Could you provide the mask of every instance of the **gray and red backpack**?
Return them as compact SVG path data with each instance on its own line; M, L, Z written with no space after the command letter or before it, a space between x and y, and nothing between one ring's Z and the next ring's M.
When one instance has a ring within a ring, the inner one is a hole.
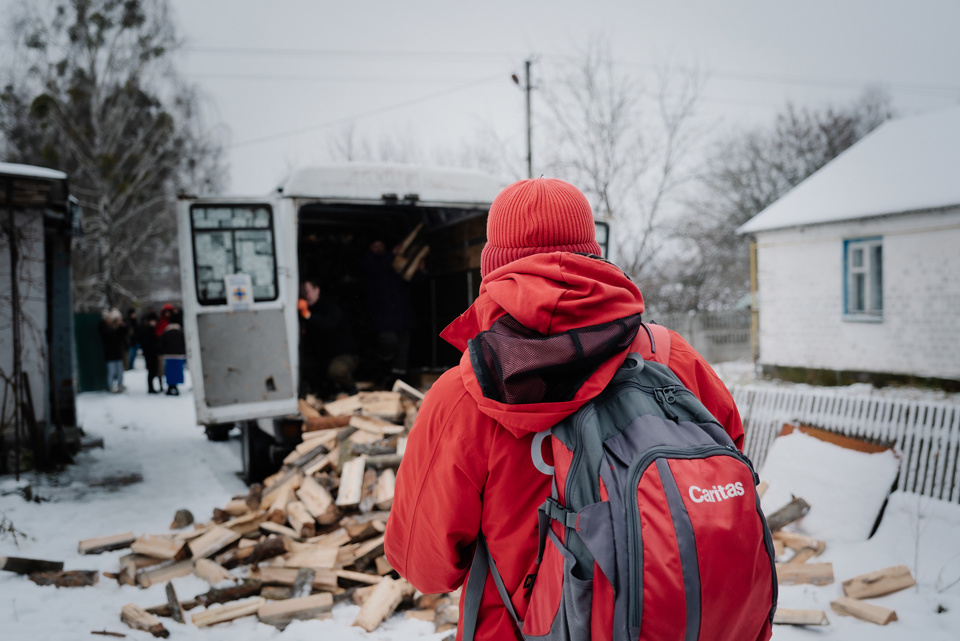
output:
M663 327L643 324L651 343L650 360L631 353L606 389L577 412L534 439L531 454L540 472L553 476L553 493L539 509L540 540L536 573L528 576L529 604L524 620L520 621L481 534L464 596L463 639L473 641L486 574L489 570L523 639L550 641L610 640L623 641L767 641L778 597L772 539L755 489L758 478L750 462L738 449L715 418L667 366L670 335ZM543 447L552 452L552 465L543 458Z

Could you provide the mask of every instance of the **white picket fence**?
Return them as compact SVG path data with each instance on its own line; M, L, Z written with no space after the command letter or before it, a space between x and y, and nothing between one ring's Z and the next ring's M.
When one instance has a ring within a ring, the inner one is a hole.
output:
M960 404L851 395L849 391L827 388L789 387L743 385L732 388L733 396L743 419L746 436L744 450L759 471L774 440L786 423L807 425L893 447L902 459L896 488L960 504L960 465L958 461L960 446Z

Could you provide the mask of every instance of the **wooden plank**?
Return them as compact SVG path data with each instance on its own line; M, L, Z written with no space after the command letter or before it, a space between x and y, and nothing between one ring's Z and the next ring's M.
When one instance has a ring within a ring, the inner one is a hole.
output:
M242 617L256 614L261 606L267 601L261 597L255 597L248 600L217 607L207 609L191 616L191 622L198 627L205 627L237 619Z
M369 633L376 629L383 621L391 615L402 600L403 596L401 588L396 581L388 577L383 577L377 584L374 590L361 607L352 625L360 627Z
M194 559L205 558L211 556L239 539L241 535L234 530L221 526L216 526L200 537L188 543L191 554Z
M303 480L299 489L296 494L307 510L321 525L328 525L337 521L339 517L339 511L335 504L333 496L327 490L311 477L307 476Z
M336 566L338 553L339 548L324 546L313 546L309 549L302 549L298 551L290 553L284 557L286 567L298 568L303 567L307 567L325 569L332 569Z
M832 563L804 564L786 564L776 563L778 582L784 585L810 584L817 585L827 585L834 582L833 568Z
M137 605L132 603L122 606L120 618L122 622L132 629L144 631L151 633L154 637L163 638L169 637L169 633L157 617L147 612Z
M64 565L63 561L52 561L19 557L0 556L0 570L3 570L24 575L39 571L46 572L57 572L62 570Z
M853 577L853 578L843 581L842 586L845 596L859 599L882 596L917 585L908 566L904 565L896 565Z
M137 539L133 532L126 532L118 534L81 540L78 544L78 553L86 555L89 554L98 554L109 551L128 548Z
M321 593L315 595L272 602L266 602L260 606L257 612L258 619L264 623L282 628L294 620L306 620L330 617L333 604L333 596L329 593Z
M131 550L135 553L163 560L174 560L178 561L187 557L187 548L185 543L164 535L140 535L130 546Z
M239 579L218 563L212 560L206 558L202 558L195 561L193 572L196 576L202 579L211 585L216 585L228 581L236 583Z
M782 608L778 607L775 614L773 622L776 625L818 626L822 626L829 625L829 621L824 610L807 610Z
M390 467L382 471L377 480L374 499L377 510L388 510L391 508L394 496L395 481L396 477L395 472Z
M193 560L184 560L157 567L157 568L141 572L136 575L136 580L137 584L144 588L160 583L191 574L193 570Z
M342 507L348 507L358 505L362 497L362 490L363 476L366 465L366 457L360 456L345 463L342 468L336 505Z
M831 604L831 609L839 614L846 616L852 616L879 625L886 625L893 621L897 621L898 617L895 611L878 605L861 601L857 599L845 596L836 598Z

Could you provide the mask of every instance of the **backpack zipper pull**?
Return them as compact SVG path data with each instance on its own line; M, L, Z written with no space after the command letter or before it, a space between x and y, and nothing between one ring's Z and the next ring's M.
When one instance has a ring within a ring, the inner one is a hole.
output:
M676 401L675 389L672 385L667 387L655 388L654 393L655 398L667 417L675 422L679 422L679 417L672 409L670 405Z

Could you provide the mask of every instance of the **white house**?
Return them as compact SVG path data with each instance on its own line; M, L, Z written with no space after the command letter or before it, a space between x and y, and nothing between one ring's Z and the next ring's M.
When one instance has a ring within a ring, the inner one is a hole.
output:
M937 379L951 389L960 383L960 107L944 111L890 121L872 132L740 228L740 233L752 234L756 239L759 324L759 360L765 371L821 380Z

